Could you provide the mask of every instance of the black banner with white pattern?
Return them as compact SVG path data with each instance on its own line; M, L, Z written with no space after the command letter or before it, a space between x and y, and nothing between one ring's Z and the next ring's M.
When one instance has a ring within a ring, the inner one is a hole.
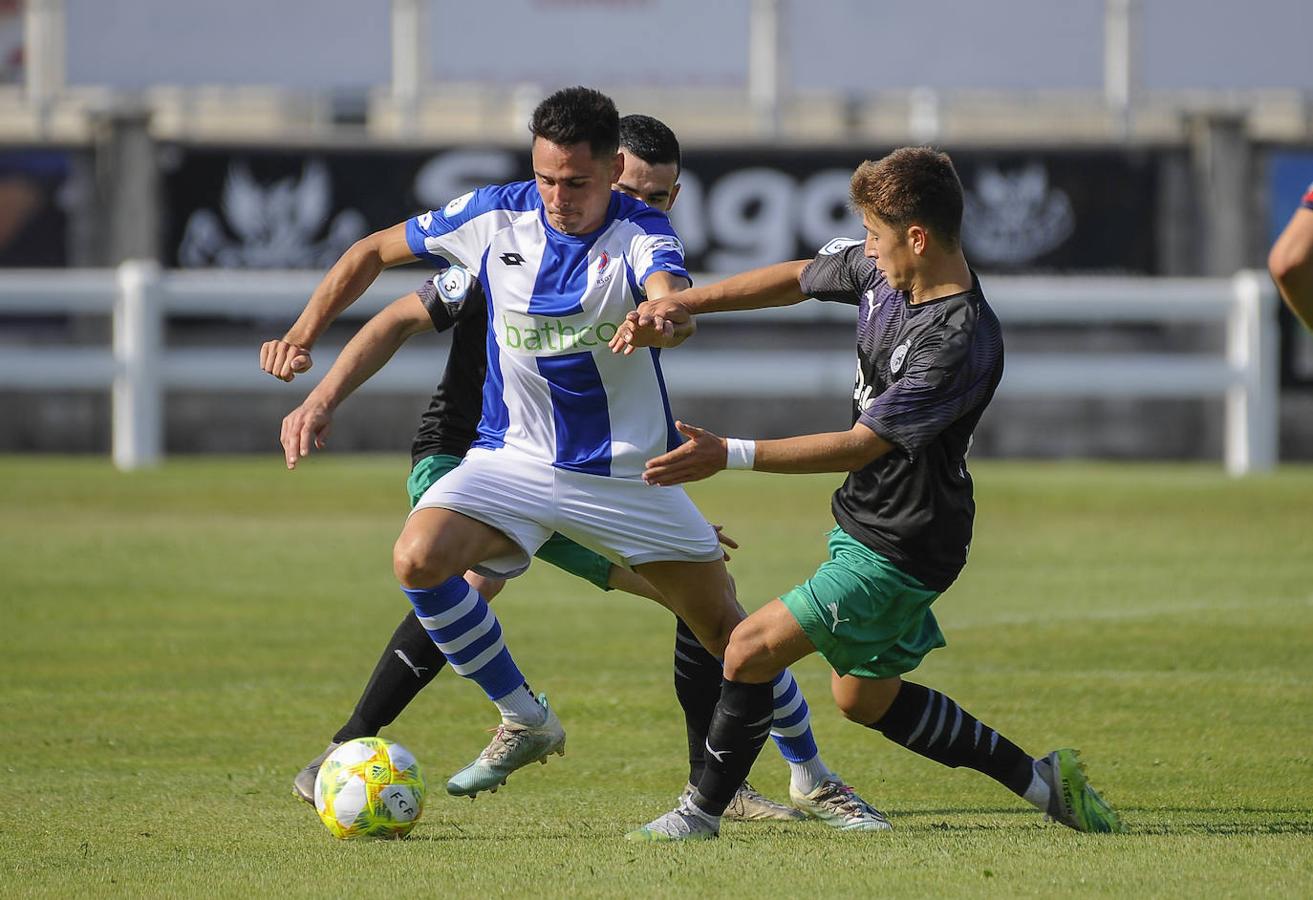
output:
M480 185L522 179L531 174L527 149L480 148L337 151L173 146L165 154L167 211L163 255L166 264L187 267L325 268L358 237L434 207ZM1158 273L1159 168L1166 152L1105 150L969 151L952 153L966 191L965 248L974 267L987 272L1093 272ZM862 227L847 205L848 177L865 156L879 157L888 148L874 148L867 154L859 150L690 150L685 155L682 189L671 215L694 271L728 273L787 259L807 257L834 235L860 236Z

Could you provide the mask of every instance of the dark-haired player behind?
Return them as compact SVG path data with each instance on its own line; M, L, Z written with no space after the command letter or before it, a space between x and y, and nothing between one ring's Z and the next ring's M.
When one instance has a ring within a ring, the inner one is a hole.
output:
M974 504L966 457L974 429L1002 377L1003 351L1000 327L961 251L962 188L948 156L926 148L905 148L857 168L851 183L851 202L863 214L866 241L832 240L814 260L779 264L642 304L611 343L618 352L665 343L669 334L696 313L782 306L812 297L856 305L858 365L851 430L756 442L724 438L680 422L687 443L649 462L643 477L651 484L672 485L698 480L730 467L780 473L848 472L831 505L837 524L829 536L830 557L808 581L758 609L734 630L725 656L725 686L709 734L710 746L724 752L724 764L709 764L692 798L629 836L643 840L683 840L714 837L729 785L751 766L754 747L720 740L720 720L741 689L768 680L791 663L818 651L832 667L832 694L844 716L925 757L950 767L966 766L988 775L1060 822L1079 831L1120 832L1122 823L1087 782L1074 750L1058 750L1036 760L945 695L901 678L929 652L946 644L929 606L962 570L971 540Z
M412 447L413 468L407 486L412 506L428 487L457 464L472 442L482 403L481 391L486 365L486 317L481 289L457 266L422 286L419 292L438 330L451 330L452 346L444 376L423 416ZM315 778L322 760L341 742L375 734L391 723L447 662L417 618L408 611L387 644L350 718L335 734L325 751L307 764L294 779L294 793L312 803ZM388 332L384 312L364 327L320 387L284 421L283 436L290 466L320 443L336 405L377 366L367 362L374 351L361 349L361 341L379 340L389 357L405 338ZM679 194L680 150L676 137L660 120L632 114L621 119L621 144L625 166L614 188L666 212ZM722 664L699 644L686 623L677 619L674 663L676 692L686 716L690 765L688 794L701 775L705 756L706 728L719 691ZM820 758L811 732L808 706L787 672L776 686L774 737L791 770L791 781L807 796L823 784L841 784ZM557 534L536 555L606 590L616 588L656 600L657 593L642 577ZM312 303L284 340L266 344L261 358L264 369L286 380L309 368L309 347L331 320ZM883 827L870 808L831 791L808 805L811 814L848 830ZM799 810L767 799L745 782L731 803L726 817L747 820L800 818ZM490 600L505 582L469 573L466 578ZM331 393L333 385L347 385L346 391ZM832 793L839 802L824 802Z

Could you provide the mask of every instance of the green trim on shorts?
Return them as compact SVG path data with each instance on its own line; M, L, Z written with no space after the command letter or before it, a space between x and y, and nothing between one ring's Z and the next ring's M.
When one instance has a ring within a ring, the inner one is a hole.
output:
M929 607L939 595L836 526L828 535L829 558L812 577L780 598L820 653L838 674L880 679L901 675L916 668L928 652L947 644Z
M604 591L613 590L608 584L612 562L605 557L555 532L538 551L535 556L571 574L588 581ZM407 480L406 487L412 510L427 490L441 478L460 464L462 458L444 453L422 458L414 464Z
M613 589L608 585L612 563L609 559L577 543L558 533L554 533L538 550L535 557L551 564L569 573L588 581L605 592Z
M419 459L411 469L406 485L411 508L413 509L427 490L442 477L457 467L461 461L461 457L445 454L437 454Z

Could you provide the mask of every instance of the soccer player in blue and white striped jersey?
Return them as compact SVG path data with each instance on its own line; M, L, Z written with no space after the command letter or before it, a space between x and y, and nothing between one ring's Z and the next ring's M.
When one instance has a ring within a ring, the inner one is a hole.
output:
M478 680L520 738L509 752L496 745L452 779L448 790L472 793L500 779L506 771L555 749L563 737L552 713L537 704L503 644L495 615L460 577L467 570L506 578L524 571L532 554L555 531L639 570L712 653L719 653L740 616L713 531L683 492L654 491L638 478L646 457L678 444L655 351L634 365L616 365L606 346L629 310L644 297L663 296L688 285L681 246L664 214L609 189L624 167L618 149L619 117L608 97L580 88L558 92L538 107L532 120L534 181L482 188L404 224L404 239L414 257L459 261L478 278L487 301L489 334L483 412L474 446L461 465L422 496L397 543L393 566L417 612L456 671Z
M577 519L574 528L601 532L582 539L639 568L669 599L668 586L696 603L703 590L706 524L682 494L657 493L657 511L633 509L654 504L635 475L647 453L670 446L671 424L655 353L650 368L631 370L613 366L603 347L620 319L642 296L660 296L682 272L682 250L663 215L609 190L606 153L596 153L590 143L561 136L563 104L596 98L595 93L573 88L547 101L535 115L535 169L541 190L528 183L483 189L431 213L370 237L365 258L334 268L310 302L331 314L349 304L384 266L436 253L473 264L488 303L489 371L480 435L471 462L485 449L498 461L491 467L466 464L428 492L398 545L398 572L404 580L432 581L433 568L417 569L413 555L450 547L444 538L454 531L477 547L491 529L493 550L516 546L512 568L520 568L541 538L542 519L560 514L552 502L496 504L518 486L504 474L527 460L581 502L566 512ZM496 784L505 773L556 746L563 737L553 717L532 699L500 640L500 627L478 595L446 577L438 592L407 584L420 614L457 669L479 681L502 710L506 726L482 759L454 778L448 789L471 794ZM773 686L775 737L790 764L792 780L827 777L807 726L806 705L786 672ZM710 622L724 634L724 594L715 594ZM442 540L416 525L438 511ZM711 576L713 591L724 591L718 549ZM647 196L655 185L618 183L624 191ZM658 409L627 417L619 410L660 402ZM690 616L695 630L708 627L705 608ZM504 560L481 566L484 571L510 575ZM503 484L490 490L482 479L499 475ZM484 550L457 547L475 562ZM278 375L275 359L264 368Z
M422 419L412 449L414 464L406 486L413 504L469 451L481 413L481 392L486 366L487 308L481 285L455 266L440 273L369 320L351 340L327 374L284 422L282 437L289 469L324 442L335 409L414 334L432 329L451 334L451 352L443 379ZM313 786L322 760L344 740L379 734L447 664L445 658L412 612L405 615L385 647L354 710L326 748L295 775L294 794L313 804ZM625 166L614 188L665 213L679 194L680 150L677 138L665 124L649 116L630 115L621 119L621 145ZM700 778L706 759L705 736L719 693L722 663L701 646L683 620L677 620L673 665L675 690L686 719L689 757L689 793ZM811 730L808 704L788 671L773 685L776 709L771 735L789 766L791 785L805 794L832 775L820 756ZM635 574L557 534L534 555L605 590L618 589L659 600L655 590ZM328 323L323 310L310 305L283 339L268 342L261 348L262 368L288 381L311 366L310 348ZM763 820L797 819L803 815L796 808L773 802L744 782L726 811L726 819ZM504 582L468 573L464 577L490 602Z

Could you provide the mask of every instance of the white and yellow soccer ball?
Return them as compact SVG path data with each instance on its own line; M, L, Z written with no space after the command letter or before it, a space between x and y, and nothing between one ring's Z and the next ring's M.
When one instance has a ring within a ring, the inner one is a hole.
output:
M377 737L364 737L345 742L330 754L319 769L315 785L315 806L322 821L332 834L339 839L372 838L402 839L412 830L422 811L425 794L425 785L417 762L412 754L399 744Z

